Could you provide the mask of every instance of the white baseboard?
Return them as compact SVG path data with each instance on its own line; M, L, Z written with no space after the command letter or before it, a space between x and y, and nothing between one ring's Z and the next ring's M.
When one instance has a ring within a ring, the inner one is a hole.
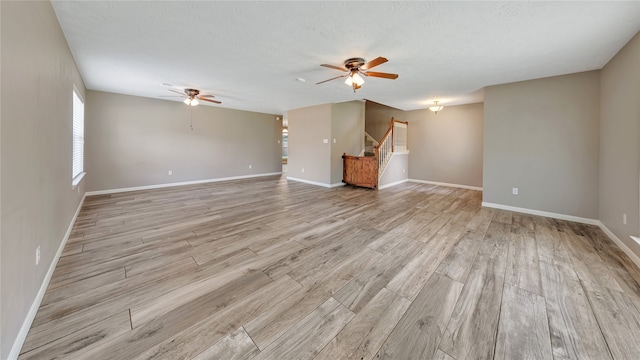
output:
M340 183L335 183L330 185L331 188L343 186L347 185L346 184L342 182Z
M83 204L86 197L86 193L84 194L72 218L67 230L59 247L47 272L39 290L28 312L26 317L14 342L8 357L9 360L14 360L18 358L19 354L40 306L55 269L70 235Z
M640 258L623 242L612 232L600 221L598 221L598 225L609 238L622 250L627 254L636 265L636 266L640 267Z
M327 188L331 188L332 186L331 184L323 183L310 180L303 179L292 177L287 176L287 180L291 180L295 181L309 184L319 186L325 187Z
M482 202L482 206L523 213L548 217L563 220L595 225L601 228L604 233L624 252L625 252L636 265L640 268L640 257L636 254L599 220L549 212L529 209L504 205Z
M86 192L86 196L99 195L134 191L154 189L179 186L192 185L215 182L219 182L252 178L268 176L281 175L283 172L275 172L273 173L267 173L255 174L231 177L220 178L199 180L182 182L169 183L153 185L142 186L113 189L93 191Z
M404 183L408 181L408 179L405 179L391 183L380 186L379 187L378 189L381 190L387 188Z
M442 186L459 188L473 190L482 191L483 189L482 187L478 187L465 185L448 183L439 182L422 180L416 179L410 179L407 181L413 182L434 185Z
M596 225L600 226L600 221L596 219L593 219L562 214L543 211L504 205L485 202L481 202L483 207L487 207L511 211L528 214L541 216L553 218L563 220L587 224Z

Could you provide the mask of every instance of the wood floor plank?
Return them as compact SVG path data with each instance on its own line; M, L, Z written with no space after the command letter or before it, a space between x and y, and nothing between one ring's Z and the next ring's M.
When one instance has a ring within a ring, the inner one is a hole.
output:
M231 303L210 316L202 316L199 320L183 330L170 334L164 340L135 357L140 360L146 359L151 360L167 359L167 360L191 358L208 349L250 319L268 311L279 303L296 293L302 287L290 277L283 277L270 283L236 302Z
M383 256L371 266L361 272L334 295L334 298L349 308L355 313L359 313L361 309L365 307L389 282L397 274L398 274L424 245L422 242L406 239Z
M284 359L327 358L456 359L493 357L502 358L608 359L612 355L620 359L638 352L640 320L640 269L596 226L483 207L481 191L407 182L378 192L354 187L325 188L288 180L283 176L264 177L86 197L22 349L22 358L132 359L273 358ZM542 325L545 310L550 333L545 337Z
M541 270L543 290L549 319L549 328L551 336L551 342L554 355L568 359L612 359L595 317L593 311L578 279L573 270L565 265L559 264L553 265L546 262L541 262Z
M440 349L459 360L468 358L493 359L496 333L498 323L508 248L510 229L510 224L493 221L490 226L484 238L479 252L474 262L452 316L448 324L440 344Z
M494 359L540 359L552 359L552 353L547 316L544 298L536 294L523 290L518 287L505 284L504 288L500 318L497 337L495 355Z
M326 344L330 342L355 315L349 309L345 307L333 298L330 298L301 321L280 337L254 358L255 360L268 359L280 360L283 359L296 359L300 360L313 359Z
M472 263L480 248L484 236L484 232L472 231L468 231L456 241L448 255L444 258L438 267L437 272L459 282L464 282L470 271Z
M80 329L75 332L34 349L20 354L19 359L39 359L48 358L52 359L57 358L70 358L82 352L88 351L105 342L131 330L131 326L128 311L124 311L109 318L90 326Z
M290 271L286 273L297 281L305 284L313 283L327 271L333 268L338 264L344 261L355 253L367 251L369 249L365 246L372 241L382 233L374 229L359 229L352 232L348 237L346 241L324 253L309 258L303 262L299 262L291 266Z
M260 352L251 339L241 326L240 328L228 335L206 350L194 357L193 360L207 360L214 359L237 360L247 360L257 355Z
M38 313L35 321L23 346L26 350L41 346L41 345L65 336L76 331L80 328L96 323L115 315L121 311L128 310L127 304L134 305L139 300L144 302L144 297L138 298L133 291L132 298L128 297L126 293L121 294L121 296L98 302L92 305L85 307L82 306L81 299L89 297L85 294L79 294L73 297L76 303L67 308L66 299L53 306L50 315ZM168 269L158 274L158 279L165 279L164 273L169 272L180 275L184 272L193 273L192 261L189 261L189 266L183 268L175 267ZM122 288L124 283L117 283L105 286L107 292L116 289ZM153 283L153 279L146 278L145 281ZM41 310L47 307L41 306Z
M131 359L162 342L166 338L187 328L194 323L219 311L225 307L228 302L250 294L273 281L261 272L255 271L223 287L202 296L185 305L138 326L134 326L132 330L108 341L81 354L80 359Z
M455 242L456 238L450 238L445 241L437 241L433 239L427 242L424 246L410 262L388 283L387 288L411 300L415 298L441 262L449 253Z
M571 262L579 278L584 281L588 281L594 283L617 290L622 291L621 287L617 282L615 278L597 253L595 249L585 237L566 233L562 233L561 236L569 254Z
M434 360L455 360L455 359L440 350L438 350L435 355L433 359Z
M539 260L536 242L534 234L529 232L522 233L519 229L521 233L517 234L511 233L510 240L507 268L505 278L505 282L512 285L535 294L542 295Z
M525 214L519 213L514 212L513 215L511 232L515 234L534 236L535 230L535 223L532 215Z
M363 270L379 260L383 255L373 250L366 248L358 252L353 252L349 255L343 257L343 261L330 267L326 266L319 267L317 272L309 275L305 278L298 281L305 286L312 286L320 282L324 282L331 285L332 295L339 290L356 276ZM334 281L328 280L333 279Z
M631 359L640 355L640 328L636 322L640 315L636 309L630 309L624 300L624 294L620 293L613 289L607 288L597 284L586 281L582 281L582 285L604 337L614 359ZM614 296L621 302L622 308L617 303Z
M463 284L437 273L430 277L429 281L418 295L381 348L375 358L380 359L428 359L433 358L438 350L438 346L462 289Z
M162 295L150 301L131 308L131 318L132 326L135 328L169 312L200 299L204 301L209 298L217 301L219 297L235 292L235 286L242 286L245 284L241 280L245 278L251 278L252 271L241 268L219 274L197 281L193 282ZM257 275L262 275L263 279L270 279L261 272Z
M364 269L368 267L378 259L380 255L373 251L369 251L369 256L360 256L356 254L352 260L326 274L324 278L310 285L304 287L299 291L272 308L270 312L262 314L245 324L246 330L260 349L264 349L295 324L334 294Z
M513 212L506 210L497 209L494 216L493 221L500 222L508 224L512 224L513 218Z
M410 301L384 288L380 292L331 340L314 359L319 360L351 359L356 360L373 359L376 353L410 305Z
M539 260L551 264L562 264L571 267L571 262L567 251L558 232L555 228L548 227L545 222L541 221L540 218L535 218L534 221L541 222L546 225L536 225L535 236L538 249Z

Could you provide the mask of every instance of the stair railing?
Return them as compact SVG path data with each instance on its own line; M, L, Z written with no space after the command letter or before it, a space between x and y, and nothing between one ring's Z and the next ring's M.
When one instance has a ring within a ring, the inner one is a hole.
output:
M389 128L375 149L375 155L378 161L378 177L380 177L384 172L393 153L396 151L402 152L407 151L407 132L408 122L405 122L392 118L390 124Z

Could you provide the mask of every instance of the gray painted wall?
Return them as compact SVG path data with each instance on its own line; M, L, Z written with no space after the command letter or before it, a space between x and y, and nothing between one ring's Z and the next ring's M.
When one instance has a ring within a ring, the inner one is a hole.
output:
M601 70L600 147L599 192L600 202L599 217L603 224L609 229L634 252L640 257L640 245L630 239L629 235L640 236L640 143L640 34L636 34L634 38ZM623 225L622 216L627 213L627 224Z
M289 154L287 170L287 176L328 185L331 183L331 140L332 136L331 129L332 107L331 103L315 106L292 110L288 111L289 135ZM327 139L327 143L323 143L323 139Z
M598 219L598 170L600 98L600 71L587 72L488 87L485 90L484 115L484 148L483 201L493 203L594 219ZM512 187L519 187L519 195L512 195Z
M342 154L358 155L364 148L364 122L365 104L359 100L335 104L327 104L292 110L288 112L289 132L289 156L286 176L317 183L327 186L342 184Z
M405 111L367 100L365 107L365 131L379 142L382 138L388 129L392 118L403 121L407 121L405 118Z
M0 323L1 342L0 358L7 358L58 250L84 193L84 182L73 190L71 177L72 137L72 93L74 83L83 97L84 86L57 19L49 2L12 2L0 1L2 54L1 61L1 181L1 252ZM41 260L39 266L35 265L36 246L41 246Z
M482 187L483 169L483 131L484 107L482 103L456 106L447 106L437 114L427 109L409 111L405 112L406 121L409 121L408 142L410 146L409 163L409 178L413 179L479 187Z
M88 91L86 111L86 141L87 191L93 191L241 176L281 172L281 120L276 120L276 115L228 109L205 105L190 107L180 102L93 91ZM174 175L167 175L170 169Z
M396 183L408 180L409 154L405 153L394 153L388 164L386 169L382 176L379 180L378 185L380 189L387 185Z
M331 131L332 136L331 151L331 185L342 185L343 165L342 154L358 156L364 148L364 132L365 110L365 103L360 101L351 101L343 103L332 104Z

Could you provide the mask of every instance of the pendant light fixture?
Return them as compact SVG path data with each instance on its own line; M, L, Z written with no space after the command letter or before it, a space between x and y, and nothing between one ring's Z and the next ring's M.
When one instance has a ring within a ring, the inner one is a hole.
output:
M435 100L433 105L429 107L429 110L435 113L436 114L443 109L443 106L438 104L440 102L437 100Z

